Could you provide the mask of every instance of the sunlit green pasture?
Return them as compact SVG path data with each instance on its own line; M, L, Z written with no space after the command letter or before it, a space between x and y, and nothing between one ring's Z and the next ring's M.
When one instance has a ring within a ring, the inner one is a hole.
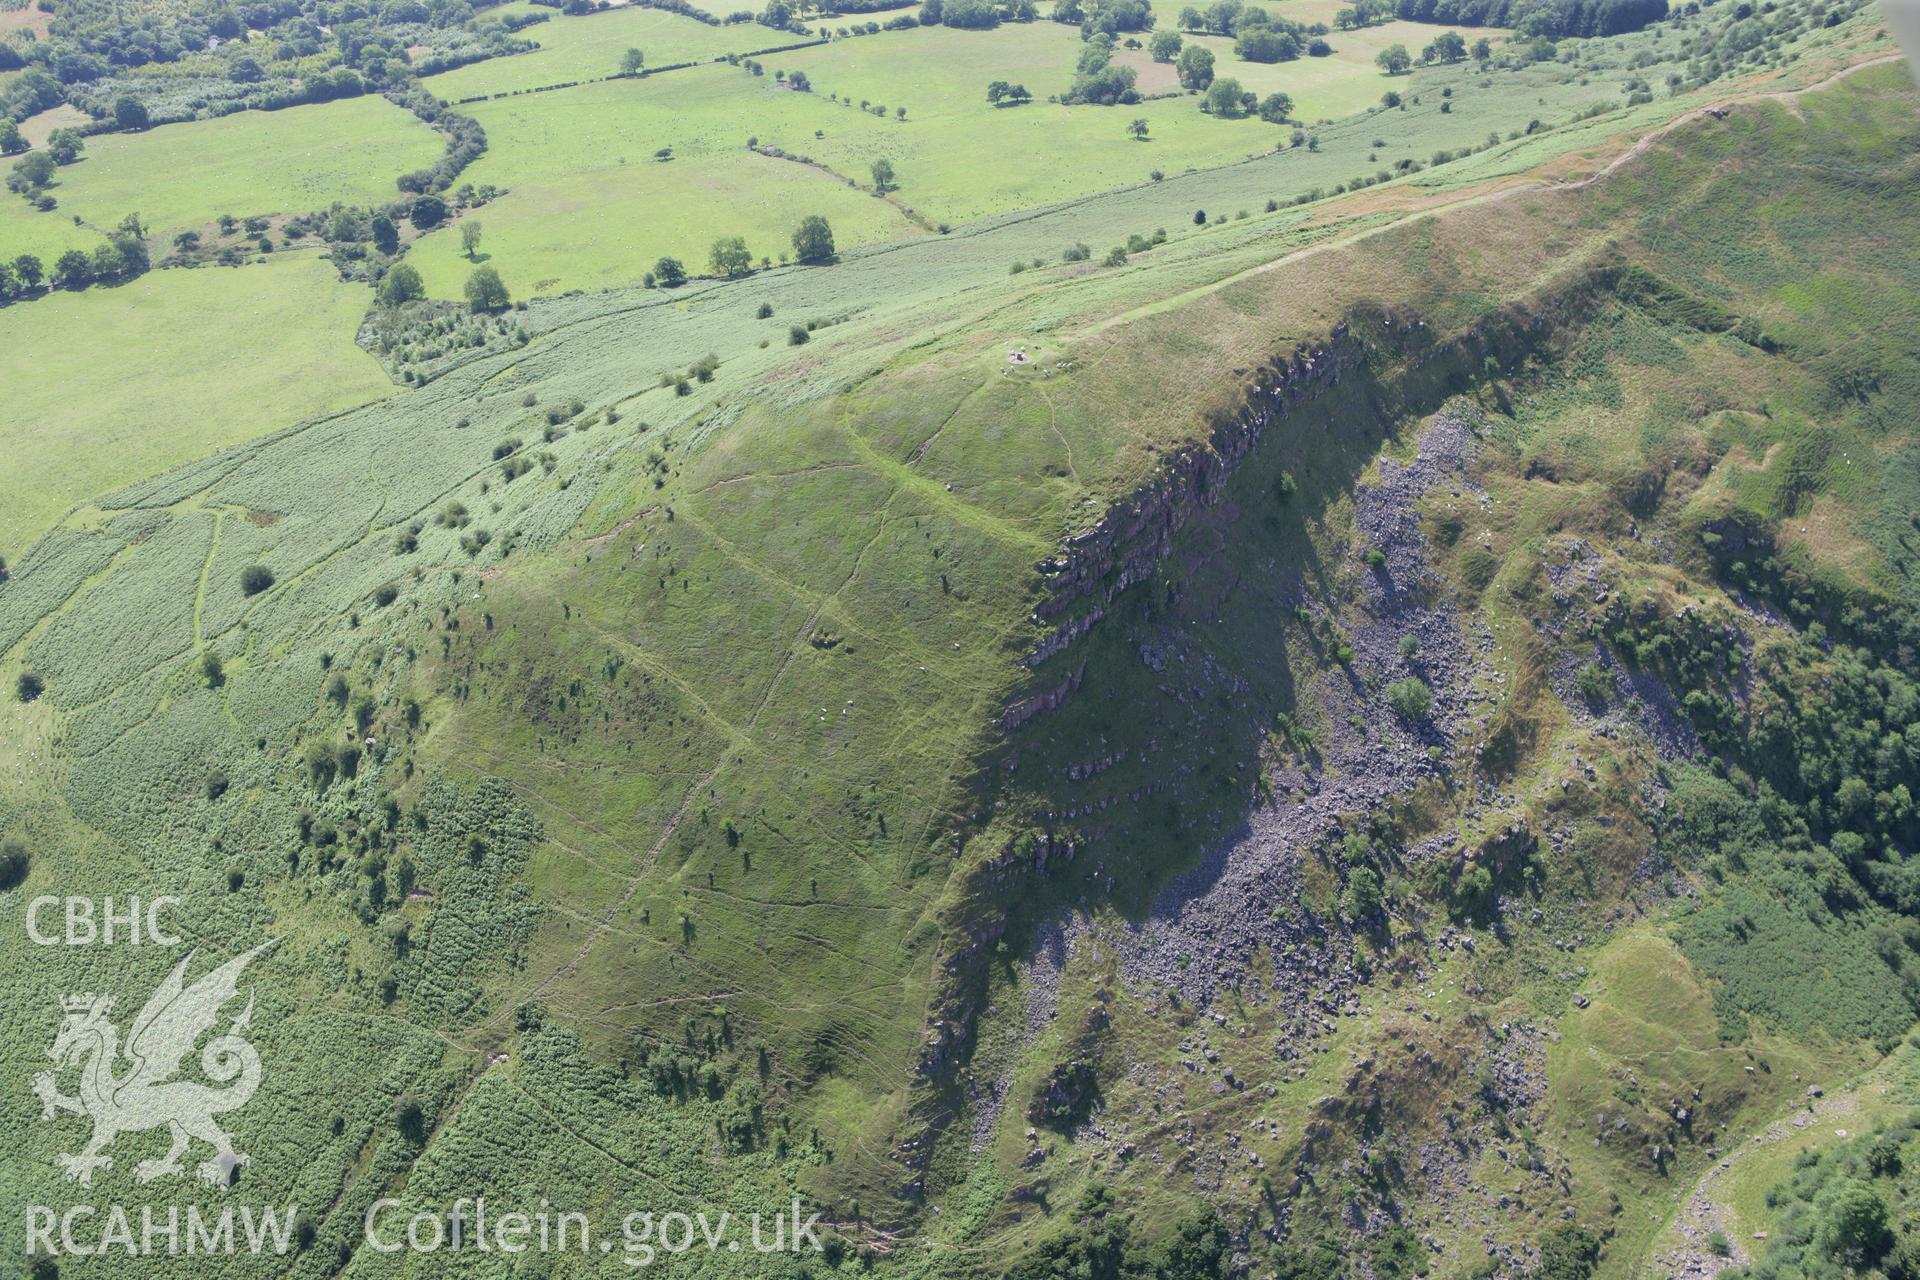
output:
M44 267L51 268L56 258L66 249L90 250L103 242L103 237L92 229L74 223L72 216L63 209L41 212L11 192L0 193L0 260L10 261L22 254L31 254L41 258Z
M1180 95L1121 108L1044 102L1068 83L1078 35L1063 25L1032 22L981 32L931 28L852 39L766 57L760 77L741 67L714 66L472 104L467 109L487 128L491 148L463 177L509 193L469 216L485 227L482 251L519 297L632 282L666 254L701 272L714 237L742 234L754 256L778 258L798 217L815 211L829 217L842 249L1089 196L1210 169L1219 189L1194 203L1226 216L1309 189L1373 176L1404 160L1427 161L1435 151L1475 145L1534 116L1555 124L1586 108L1619 100L1618 85L1554 63L1484 77L1461 65L1425 68L1388 80L1355 35L1341 54L1271 67L1222 59L1222 74L1252 67L1268 80L1242 82L1259 92L1292 83L1301 119L1341 110L1341 122L1313 128L1318 149L1292 146L1291 130L1251 117L1227 119L1205 114L1194 96ZM427 238L413 250L433 295L456 298L472 263L450 230ZM991 79L1024 81L1039 101L996 109L984 97ZM892 203L871 198L872 165L883 158L894 168ZM808 165L749 154L747 140L814 162ZM1379 94L1390 84L1408 100L1404 110L1380 111ZM813 92L790 91L777 73L807 72ZM1136 117L1149 125L1145 142L1130 135ZM1319 77L1320 89L1301 87L1296 77ZM1334 100L1356 98L1357 114Z
M61 169L53 192L62 214L80 216L97 227L110 228L136 211L156 235L203 225L223 214L238 216L323 209L336 201L367 203L397 196L396 177L431 164L442 152L440 136L409 113L378 96L273 111L248 111L206 121L166 126L135 134L107 134L89 138L83 159Z
M341 285L329 265L313 256L288 254L246 268L155 271L125 285L50 296L0 310L0 381L9 388L0 437L0 554L14 558L70 505L298 420L378 398L394 389L373 360L353 344L354 329L367 300L364 289ZM258 340L266 335L295 359L263 359Z
M710 60L718 55L790 43L800 38L753 23L716 27L667 11L629 7L578 16L557 16L522 31L541 46L532 52L487 60L428 78L424 83L433 92L449 100L604 78L619 73L626 49L640 48L648 67Z
M1216 77L1236 79L1245 90L1263 95L1280 91L1294 98L1296 119L1308 122L1339 118L1377 104L1389 89L1405 90L1408 77L1388 77L1374 62L1379 52L1394 43L1404 44L1414 56L1441 31L1454 30L1470 43L1485 34L1498 45L1508 33L1488 28L1452 27L1397 21L1361 30L1331 32L1327 38L1335 50L1330 56L1267 64L1242 60L1233 53L1234 41L1226 37L1183 34L1185 44L1205 47L1214 53ZM1121 61L1136 69L1143 92L1167 92L1179 88L1172 64L1154 63L1144 50L1123 52ZM1469 72L1463 68L1455 68L1463 81Z
M926 234L891 204L849 187L817 168L748 152L745 143L755 134L811 137L815 129L886 127L812 96L790 92L740 70L717 66L641 80L622 80L472 106L489 135L490 151L467 172L472 181L497 185L509 193L466 216L485 228L481 251L517 296L634 283L663 255L681 259L691 271L704 271L714 238L742 235L756 259L789 251L792 228L813 212L828 217L840 247ZM472 263L462 253L457 234L449 230L420 241L411 255L435 296L457 297ZM672 160L655 158L661 148L671 148Z
M986 86L997 79L1023 84L1040 100L1066 91L1073 77L1076 58L1083 46L1077 27L1046 21L1004 25L985 31L930 27L878 34L785 53L765 60L769 70L804 70L813 82L814 93L897 107L906 106L910 120L964 116L978 120L995 112L985 99Z
M21 133L30 145L36 147L43 146L54 131L62 128L79 127L90 123L91 118L83 111L69 104L61 104L31 116L20 122Z

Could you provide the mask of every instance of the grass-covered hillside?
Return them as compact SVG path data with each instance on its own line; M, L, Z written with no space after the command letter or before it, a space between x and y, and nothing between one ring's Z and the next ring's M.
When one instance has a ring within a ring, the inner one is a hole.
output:
M648 1266L709 1276L1344 1277L1908 1276L1914 1265L1914 1026L1920 1020L1919 589L1920 96L1872 10L1824 3L1452 14L1288 0L1264 15L970 7L733 16L671 6L250 12L208 49L197 10L143 20L57 0L47 42L0 86L35 117L139 98L152 117L24 170L0 217L55 272L70 235L88 275L7 276L0 484L0 1075L0 1185L15 1204L173 1209L298 1205L289 1245L263 1254L52 1248L9 1213L4 1246L33 1276L620 1276L629 1215L819 1212L823 1250L660 1249ZM168 1176L166 1129L128 1127L78 1183L89 1119L161 1052L136 1015L189 950L187 981L262 944L218 1024L180 1042L258 1093L219 1119L244 1161ZM473 1199L581 1212L610 1247L388 1252L365 1225ZM40 946L37 898L167 897L176 946ZM106 1081L80 1071L88 1006L136 1049ZM1256 97L1184 90L1170 33ZM226 1070L208 1035L245 1035L259 1074ZM346 73L373 91L308 102L310 82ZM1297 32L1301 57L1243 57ZM179 47L130 65L134 39Z

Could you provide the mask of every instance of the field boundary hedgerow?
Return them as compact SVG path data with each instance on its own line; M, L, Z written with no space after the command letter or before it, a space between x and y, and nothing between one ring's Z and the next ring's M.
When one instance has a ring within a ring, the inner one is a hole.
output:
M622 80L643 80L667 73L721 64L832 43L832 39L820 38L733 54L717 55L709 59L684 61L647 68L631 73L616 72L609 75L445 100L449 106L471 105L527 95L545 93ZM539 52L537 48L525 52Z

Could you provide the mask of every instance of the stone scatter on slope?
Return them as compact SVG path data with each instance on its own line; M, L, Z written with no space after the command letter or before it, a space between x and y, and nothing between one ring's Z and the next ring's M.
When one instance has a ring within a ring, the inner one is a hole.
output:
M1410 466L1383 458L1378 481L1356 490L1357 558L1378 549L1385 565L1359 568L1364 588L1350 634L1356 657L1349 667L1328 672L1318 686L1331 723L1323 767L1299 779L1309 795L1255 811L1239 836L1217 846L1163 892L1150 917L1120 941L1122 975L1134 984L1178 991L1183 998L1205 1004L1235 975L1246 972L1257 949L1265 947L1277 961L1273 993L1282 1003L1302 1010L1295 1020L1301 1036L1312 1036L1318 1013L1340 1008L1357 983L1341 925L1274 909L1299 903L1301 866L1310 849L1337 832L1343 815L1372 812L1438 768L1424 748L1449 746L1469 722L1477 682L1487 679L1491 636L1445 601L1427 557L1415 504L1430 488L1444 484L1456 492L1474 490L1467 473L1477 442L1475 422L1466 411L1449 410L1429 422ZM1434 692L1429 722L1417 730L1401 724L1366 687L1369 678L1390 679L1416 673ZM1401 657L1400 640L1411 633L1420 641L1413 659Z

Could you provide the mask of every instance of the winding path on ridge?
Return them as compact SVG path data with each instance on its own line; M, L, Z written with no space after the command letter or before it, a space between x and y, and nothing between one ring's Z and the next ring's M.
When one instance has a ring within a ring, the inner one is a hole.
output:
M1402 215L1349 234L1335 233L1309 246L1179 294L1116 314L1072 334L1072 338L1085 338L1214 293L1232 285L1329 251L1342 249L1415 220L1526 195L1553 194L1587 189L1645 154L1648 149L1674 131L1707 118L1720 118L1735 106L1768 101L1784 102L1792 107L1802 95L1825 89L1863 70L1902 61L1901 53L1879 54L1853 62L1811 84L1793 90L1761 89L1731 95L1687 110L1641 136L1597 171L1578 179L1533 178L1488 190L1485 182L1468 194L1399 210ZM1488 183L1511 183L1508 177L1489 179ZM1561 154L1535 168L1564 160ZM1409 188L1395 188L1395 195L1404 194Z

